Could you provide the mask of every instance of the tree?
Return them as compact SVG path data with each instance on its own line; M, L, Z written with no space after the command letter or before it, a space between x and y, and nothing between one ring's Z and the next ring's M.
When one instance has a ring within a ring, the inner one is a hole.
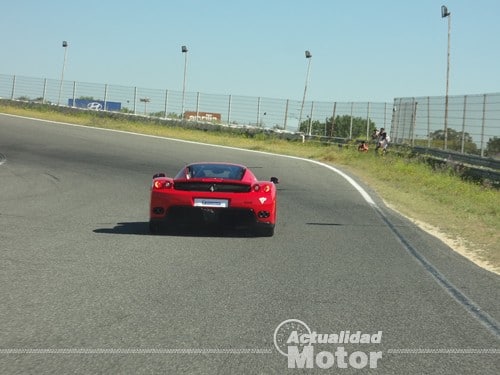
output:
M153 112L148 115L152 117L163 118L164 116L164 111L160 111L156 112Z
M327 123L329 130L329 134L334 137L345 138L353 138L351 139L361 138L365 139L367 134L367 120L363 118L359 117L352 117L352 132L351 129L351 115L345 115L341 116L337 116L334 124L331 117ZM368 120L368 134L371 134L376 127L376 124L372 120Z
M307 119L301 122L299 130L305 134L309 134L309 129L311 129L311 135L317 135L324 136L325 134L325 124L317 120L313 120Z
M333 117L327 118L323 123L316 120L311 122L311 134L325 136L341 138L366 138L367 120L360 117L352 117L352 132L351 129L351 115L337 115L334 122ZM309 119L300 123L300 131L309 134ZM376 125L373 121L369 120L368 124L368 128L369 135L375 129Z
M177 119L181 119L182 117L181 115L174 112L169 112L166 117L168 118Z
M447 128L447 148L451 150L458 151L462 151L462 138L464 143L464 152L471 154L479 154L478 148L476 144L473 140L469 133L465 132L459 132L451 128ZM431 140L438 141L438 143L442 143L444 146L444 130L438 130L433 132L429 135Z
M500 138L495 136L495 137L489 139L489 140L486 147L486 155L492 157L499 157L500 155Z

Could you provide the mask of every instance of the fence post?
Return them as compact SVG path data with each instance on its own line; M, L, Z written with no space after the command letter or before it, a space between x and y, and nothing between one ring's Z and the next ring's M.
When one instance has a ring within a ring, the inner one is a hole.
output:
M133 111L134 115L136 115L136 111L137 97L137 87L134 87L134 94Z
M413 97L413 111L412 115L411 136L411 140L412 148L415 144L415 134L416 118L417 108L418 102Z
M332 125L330 135L330 137L333 137L334 134L335 124L336 110L337 102L334 102L332 117Z
M289 103L289 99L287 99L286 102L285 113L284 120L284 124L283 129L286 130L287 124L288 113Z
M467 96L466 94L464 97L463 112L462 131L461 147L461 151L462 155L464 153L465 139L465 133L466 115Z
M43 89L42 100L42 104L45 104L46 98L46 92L47 84L47 80L45 77L44 82Z
M104 101L104 108L103 108L106 112L107 108L107 96L108 86L109 85L105 84L104 93L104 98L103 103Z
M200 96L200 92L197 92L196 105L196 121L198 121L199 117L199 108Z
M391 125L391 130L392 142L396 143L398 142L397 137L396 117L397 113L397 108L395 102L396 101L395 99L392 106Z
M413 126L414 121L415 103L415 99L413 96L411 103L410 123L409 125L408 134L409 144L410 142L411 146L414 146L414 138L413 133L414 135Z
M398 139L401 141L398 143L404 143L404 137L405 136L401 135L401 126L402 108L403 104L402 102L402 98L400 98L399 101L396 114L397 132Z
M431 97L427 96L427 145L430 149L431 142L430 131L430 98Z
M388 129L387 124L387 102L385 102L384 105L384 122L383 120L384 125L384 129Z
M314 101L312 101L311 104L311 109L309 119L309 136L313 135L312 134L312 123L313 113L314 105Z
M391 124L391 134L393 144L398 142L397 137L397 133L396 118L397 112L396 99L394 99L392 105Z
M370 102L367 102L367 116L366 135L366 139L368 140L370 135L369 131L370 115Z
M11 96L11 100L13 100L14 99L15 91L16 80L16 76L14 74L12 83Z
M165 92L164 110L164 117L166 120L167 116L167 112L168 98L168 89L166 89Z
M257 99L257 117L256 126L259 126L260 122L260 105L261 99L259 96Z
M407 111L408 103L405 103L403 107L404 107L403 118L404 122L403 127L402 138L403 136L403 142L405 141L405 137L407 118ZM410 137L410 129L408 129L408 141ZM411 124L410 125L411 127Z
M352 139L352 135L353 121L353 114L354 106L354 102L351 102L351 106L350 119L350 126L349 135L349 139Z
M76 81L73 81L72 99L72 105L73 109L75 107L76 93Z
M487 96L485 93L483 96L483 103L482 118L481 137L481 157L484 157L484 130L485 126L486 108L486 102Z
M228 100L228 113L227 124L230 125L231 109L232 99L232 95L229 95Z

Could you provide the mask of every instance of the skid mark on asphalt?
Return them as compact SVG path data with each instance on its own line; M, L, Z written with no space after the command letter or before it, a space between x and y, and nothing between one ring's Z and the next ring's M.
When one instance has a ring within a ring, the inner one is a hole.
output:
M378 206L374 206L375 210L395 235L408 253L418 261L421 265L448 294L485 327L491 333L498 339L500 339L500 323L498 322L471 299L452 283L434 266L415 248L411 245L392 223Z

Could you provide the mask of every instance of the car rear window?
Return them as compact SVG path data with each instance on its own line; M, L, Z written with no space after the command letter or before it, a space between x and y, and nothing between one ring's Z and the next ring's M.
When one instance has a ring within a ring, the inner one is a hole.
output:
M176 178L216 178L220 179L241 180L245 172L245 168L237 165L217 164L192 164L185 168L185 170L180 172Z

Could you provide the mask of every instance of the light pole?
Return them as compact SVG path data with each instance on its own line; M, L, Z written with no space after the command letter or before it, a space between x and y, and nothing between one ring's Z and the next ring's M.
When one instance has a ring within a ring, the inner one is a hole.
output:
M308 65L304 90L299 117L299 122L298 126L300 131L301 122L303 111L306 95L307 88L309 77L312 54L307 49L305 52L305 56L308 61Z
M442 18L448 18L448 30L447 53L447 62L446 83L445 104L444 127L444 150L447 150L448 136L447 132L448 128L448 115L449 93L449 83L450 61L450 50L451 28L451 12L448 11L447 7L443 5L441 8L441 14Z
M185 96L186 81L187 67L187 54L188 50L187 46L182 46L181 48L181 52L183 53L185 57L184 68L183 87L182 96L181 117L183 120L184 116L184 112Z
M67 41L63 41L62 44L63 49L64 47L64 56L63 65L62 69L60 86L59 91L58 101L58 105L60 105L61 95L63 85L65 68L67 55L67 51L68 43Z

